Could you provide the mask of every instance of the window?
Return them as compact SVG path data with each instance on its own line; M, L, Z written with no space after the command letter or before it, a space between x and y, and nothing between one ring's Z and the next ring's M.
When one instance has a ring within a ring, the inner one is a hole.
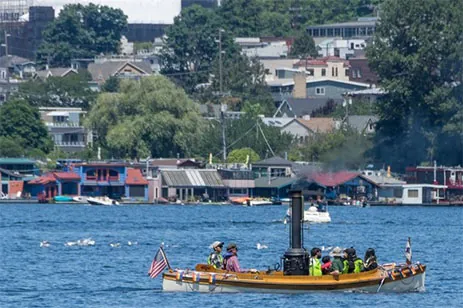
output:
M316 95L325 95L325 88L319 87L317 87L316 90Z
M312 76L314 76L314 69L307 69L307 75Z
M419 192L418 194L418 189L411 189L409 190L408 191L408 198L418 198Z
M345 76L349 76L349 69L345 69Z
M86 179L89 180L96 180L96 173L95 169L91 170L88 170L86 173Z
M335 74L335 69L336 68L332 67L332 75L334 78Z
M362 78L361 70L359 69L357 69L357 74L358 78Z
M321 71L321 76L326 76L326 69L323 68Z
M335 72L336 76L335 74L336 78L338 75L338 67L335 68Z

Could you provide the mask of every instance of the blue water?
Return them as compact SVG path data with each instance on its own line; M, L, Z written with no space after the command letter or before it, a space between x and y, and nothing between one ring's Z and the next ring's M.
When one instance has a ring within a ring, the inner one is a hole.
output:
M330 207L332 223L311 226L305 237L306 247L354 246L361 257L367 248L374 247L381 262L402 261L405 243L408 236L412 238L413 258L427 264L426 293L393 294L315 293L299 295L250 294L211 294L161 293L161 279L150 280L147 276L147 270L160 243L164 241L166 253L172 267L192 268L197 263L205 261L209 252L208 245L216 240L238 243L241 266L247 268L264 268L277 262L288 246L288 227L281 222L287 208L283 206L259 207L220 206L147 206L97 207L78 205L0 205L0 260L0 307L7 307L196 307L209 306L258 307L263 305L274 307L297 305L324 307L396 306L453 307L463 305L463 226L463 208L387 207L358 208L346 207ZM67 247L63 243L91 237L96 242L94 246ZM50 248L39 247L42 240L50 241ZM267 245L268 249L257 250L256 243ZM120 247L110 247L111 243L120 243ZM129 246L128 241L138 243Z

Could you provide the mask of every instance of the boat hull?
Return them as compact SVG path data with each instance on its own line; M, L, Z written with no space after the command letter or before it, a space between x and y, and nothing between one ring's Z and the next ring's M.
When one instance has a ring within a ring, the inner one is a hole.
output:
M304 214L304 220L305 222L318 223L330 223L331 221L330 215L329 212L313 212L305 211Z
M420 292L425 290L425 268L421 267L416 273L408 272L404 269L406 274L388 276L387 272L378 270L370 274L368 273L342 275L338 278L328 275L320 277L300 276L284 276L280 275L276 277L267 276L264 274L215 274L216 279L211 281L210 276L211 272L196 272L179 277L176 272L164 273L163 278L163 291L168 292L189 292L212 293L302 293L326 291L342 292L389 293ZM198 273L201 278L197 279L195 277Z

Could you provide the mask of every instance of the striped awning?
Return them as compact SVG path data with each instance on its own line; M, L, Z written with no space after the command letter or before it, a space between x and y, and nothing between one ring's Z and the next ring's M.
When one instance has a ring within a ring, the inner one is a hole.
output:
M189 170L188 169L184 170L165 170L161 171L162 174L163 184L170 187L225 187L220 176L216 170L211 170L193 169Z

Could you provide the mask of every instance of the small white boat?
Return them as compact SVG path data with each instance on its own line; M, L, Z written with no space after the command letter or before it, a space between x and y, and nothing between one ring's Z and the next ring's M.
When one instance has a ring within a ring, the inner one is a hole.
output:
M306 222L319 223L327 223L331 222L330 214L327 210L325 211L319 211L317 207L313 206L310 206L309 209L304 211L304 221Z
M309 209L305 210L304 213L303 221L305 222L314 223L329 223L331 222L331 218L329 213L327 210L323 211L321 211L315 206L310 206ZM291 209L288 209L284 222L286 225L291 218Z
M270 200L252 200L253 199L243 202L243 205L246 206L262 206L273 205L273 202Z
M102 205L106 206L115 205L119 205L119 202L110 198L106 196L104 197L89 197L87 198L87 202L92 205Z
M88 201L87 202L87 197L81 196L76 196L71 199L75 202L82 203L87 203Z

